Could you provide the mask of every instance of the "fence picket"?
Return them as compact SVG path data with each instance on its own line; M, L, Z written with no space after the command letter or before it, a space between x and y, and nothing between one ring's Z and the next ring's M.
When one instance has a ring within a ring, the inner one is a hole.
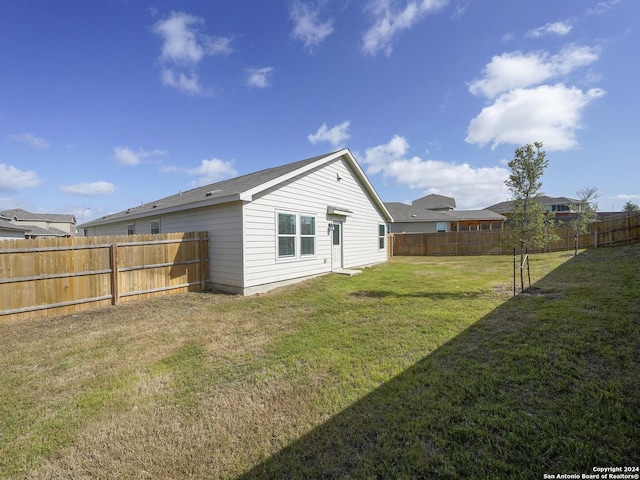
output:
M391 256L468 255L498 255L511 253L506 231L498 230L489 231L471 231L432 233L410 233L390 234L388 243ZM610 246L626 245L640 241L640 212L633 212L608 219L597 221L590 225L589 231L578 236L578 249ZM554 242L548 242L543 251L567 251L575 249L575 232L569 225L560 223L556 227L556 233L560 239Z
M77 237L65 239L10 240L0 241L0 321L18 320L71 313L92 308L160 295L192 290L204 290L208 277L208 269L201 266L208 263L208 239L207 232L105 237Z

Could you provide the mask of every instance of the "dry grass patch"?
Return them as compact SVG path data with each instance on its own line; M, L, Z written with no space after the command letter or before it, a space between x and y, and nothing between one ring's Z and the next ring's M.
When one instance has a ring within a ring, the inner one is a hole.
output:
M456 478L475 470L481 478L501 473L516 478L515 470L540 473L554 466L576 465L576 447L588 458L598 458L603 450L581 433L591 420L597 433L603 424L616 435L617 456L599 458L604 462L626 458L625 446L640 438L625 422L638 420L628 395L640 394L637 353L627 335L639 331L638 272L627 265L640 248L590 253L576 260L557 254L536 257L532 276L537 288L554 294L511 296L511 257L398 258L353 277L327 276L258 297L245 298L212 294L183 294L56 318L0 325L0 478L291 478L396 476ZM555 430L563 433L563 441L553 439Z

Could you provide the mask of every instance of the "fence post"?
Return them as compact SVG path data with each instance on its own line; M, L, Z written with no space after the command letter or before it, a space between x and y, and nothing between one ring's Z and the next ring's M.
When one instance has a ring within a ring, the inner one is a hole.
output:
M111 279L112 301L112 305L119 305L119 296L118 273L118 256L117 251L118 247L117 243L112 243L110 247L111 269Z
M206 268L206 260L208 256L208 252L204 250L207 243L206 240L208 237L208 232L201 232L197 235L199 236L199 241L200 267L200 275L201 291L205 291L206 287L206 279L207 275Z

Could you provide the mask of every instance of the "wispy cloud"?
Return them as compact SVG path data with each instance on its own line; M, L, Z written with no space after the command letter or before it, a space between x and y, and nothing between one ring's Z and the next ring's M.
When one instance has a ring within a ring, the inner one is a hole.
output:
M305 47L308 51L312 51L316 48L334 31L333 26L333 20L322 20L320 17L320 8L307 2L295 1L290 5L289 16L294 25L291 35L292 38L302 41Z
M271 82L271 79L274 69L273 67L264 67L262 68L250 68L246 69L247 75L246 85L250 87L255 88L263 89L269 87Z
M226 178L230 178L237 175L237 171L233 168L233 161L226 161L215 158L209 159L203 159L199 167L187 170L189 175L198 177L192 183L193 186L201 186L217 182Z
M0 192L14 192L21 189L26 188L39 186L42 182L35 171L26 171L18 169L10 165L0 163Z
M72 185L62 186L59 188L60 192L72 195L83 196L95 196L106 195L115 193L115 185L111 183L103 181L99 181L97 182L83 183Z
M568 35L572 29L572 25L568 22L555 22L553 23L548 23L544 26L533 29L527 32L526 36L532 38L538 38L550 35L554 35L563 36Z
M137 150L135 150L127 146L118 146L114 147L113 158L117 160L119 164L124 165L132 166L140 164L143 160L153 156L164 156L168 154L165 150L155 149L149 152L141 148Z
M585 13L587 15L598 15L603 14L607 12L613 8L621 1L619 0L604 0L606 1L601 1L597 3L594 7L587 9Z
M363 163L369 175L379 174L411 189L420 189L420 193L415 197L430 193L437 193L454 197L458 206L465 209L480 208L502 201L508 196L504 183L509 171L502 167L474 167L466 163L459 164L432 159L425 159L409 155L410 146L405 137L396 134L388 143L366 148Z
M8 139L12 141L22 142L31 148L31 149L40 151L48 149L50 145L48 141L41 137L36 136L32 133L23 133L21 134L17 134L9 135Z
M189 94L200 95L207 95L207 90L200 84L196 69L205 56L220 55L227 55L233 52L231 45L233 37L214 37L203 32L205 23L202 18L182 12L172 12L169 16L157 22L153 27L153 32L160 36L163 41L160 57L162 65L161 80L163 84Z
M316 144L320 142L327 142L331 144L335 147L343 146L343 142L350 138L350 134L347 132L350 125L350 121L346 121L338 125L328 128L325 122L314 134L308 135L308 139L311 143Z
M427 14L438 12L445 7L449 0L416 0L403 2L403 6L397 6L398 0L370 0L366 9L372 19L372 25L362 36L362 49L365 54L375 56L379 51L390 56L395 38L399 33L412 27Z

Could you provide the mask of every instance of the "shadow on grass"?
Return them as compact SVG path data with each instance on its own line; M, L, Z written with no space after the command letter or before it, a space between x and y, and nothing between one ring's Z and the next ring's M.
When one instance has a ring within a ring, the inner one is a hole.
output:
M366 290L351 293L350 296L357 298L369 298L376 299L389 297L404 298L430 298L434 300L451 299L459 299L461 300L480 297L485 294L482 292L469 292L453 293L431 292L427 291L406 293L399 293L391 291L381 290Z
M544 474L593 473L592 467L638 465L637 447L640 443L640 382L637 338L640 333L638 309L608 318L580 310L580 298L569 286L578 282L582 289L593 275L588 254L568 261L534 286L541 290L563 290L563 295L520 295L511 299L428 356L240 477L244 479L303 478L543 478ZM367 295L375 299L394 294L381 290ZM597 301L598 289L594 288L590 302Z

